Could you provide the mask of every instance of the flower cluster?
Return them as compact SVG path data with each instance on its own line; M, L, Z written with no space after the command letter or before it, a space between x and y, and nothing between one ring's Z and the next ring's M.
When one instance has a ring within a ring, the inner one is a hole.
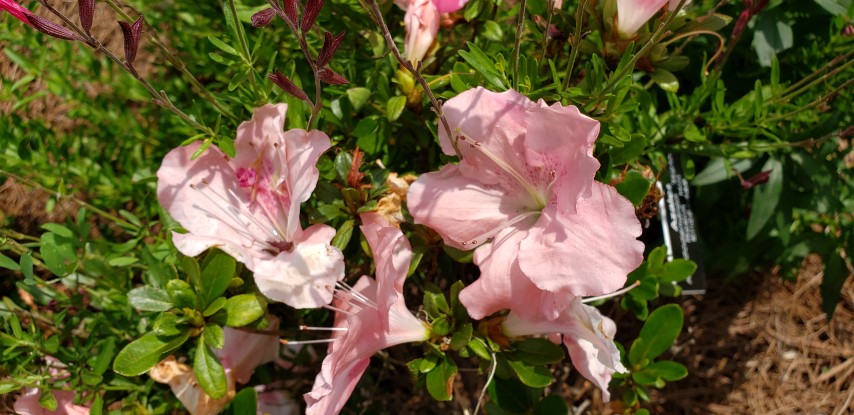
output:
M534 102L512 90L500 94L476 87L450 100L442 107L455 136L440 132L440 144L447 155L461 154L460 163L445 165L440 171L424 174L408 188L408 208L416 222L438 231L447 245L464 250L474 249L474 263L480 267L481 277L458 295L472 318L480 320L505 309L510 313L500 317L502 337L545 335L565 345L579 372L603 389L604 399L612 373L625 371L613 340L617 326L592 307L583 304L581 297L607 294L623 287L627 274L641 263L643 245L635 239L641 232L632 205L611 187L592 180L600 163L591 155L599 128L598 122L581 114L576 107ZM299 308L326 307L336 312L328 352L311 392L305 394L309 414L338 414L375 353L390 346L430 340L431 328L408 310L401 296L413 253L405 234L377 211L361 214L362 230L376 265L376 277L362 276L352 287L343 281L344 255L330 244L336 230L320 223L304 229L300 222L300 204L309 199L318 179L317 161L331 144L324 132L295 129L284 131L285 104L259 107L251 120L239 125L233 159L213 146L194 160L200 144L175 149L166 156L158 173L158 196L164 207L188 232L173 232L173 241L182 254L194 256L214 246L230 254L252 271L259 291L269 298ZM254 367L277 358L276 338L227 329L225 347L219 353L231 385L248 381ZM191 405L199 405L196 393ZM204 404L219 407L220 401Z

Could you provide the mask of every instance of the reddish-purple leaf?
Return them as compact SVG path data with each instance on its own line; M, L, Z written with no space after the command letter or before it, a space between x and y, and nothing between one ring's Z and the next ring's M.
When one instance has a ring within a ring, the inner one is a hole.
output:
M132 24L122 21L118 22L124 35L124 41L125 57L126 61L129 65L133 65L139 45L142 29L143 17L141 14L138 19Z
M298 23L298 10L296 0L284 0L284 7L283 9L285 16L286 21L289 23L293 30L295 30Z
M274 8L267 8L256 13L251 16L251 22L254 27L258 28L263 27L269 24L275 16L277 12Z
M770 178L771 169L766 171L762 171L753 176L747 180L741 179L741 186L745 189L749 189L757 185L767 183Z
M342 85L350 83L347 79L328 68L323 68L318 70L316 74L317 78L326 83L336 85Z
M53 37L65 40L80 40L79 36L71 30L50 21L44 18L31 14L26 14L27 18L34 28L41 32Z
M304 13L302 18L301 25L302 32L305 33L309 31L313 26L317 17L322 9L324 4L324 0L307 0Z
M317 58L316 65L319 67L325 67L331 60L344 38L345 32L342 32L334 36L329 32L324 32L324 40L322 48Z
M91 34L90 32L92 25L95 6L95 0L78 0L78 8L81 25L87 34Z
M283 90L287 93L295 97L305 101L309 101L308 97L302 89L301 89L288 78L282 74L279 70L275 70L274 72L269 74L268 76L272 82Z

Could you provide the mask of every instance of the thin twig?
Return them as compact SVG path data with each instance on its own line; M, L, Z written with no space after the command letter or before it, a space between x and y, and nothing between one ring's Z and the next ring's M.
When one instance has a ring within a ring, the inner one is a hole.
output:
M583 21L583 12L588 0L582 0L577 7L576 11L575 20L576 25L574 34L570 43L571 50L566 73L561 88L561 92L565 92L568 87L579 51L579 46L581 38Z
M516 34L512 56L513 70L513 81L514 89L518 90L519 78L519 59L522 34L524 29L524 25L526 14L526 8L527 0L520 0L520 12L519 12L516 30Z
M492 363L491 368L485 384L479 396L478 401L473 414L477 415L481 406L484 401L485 396L489 386L492 381L494 376L497 369L497 359L495 353L491 351Z

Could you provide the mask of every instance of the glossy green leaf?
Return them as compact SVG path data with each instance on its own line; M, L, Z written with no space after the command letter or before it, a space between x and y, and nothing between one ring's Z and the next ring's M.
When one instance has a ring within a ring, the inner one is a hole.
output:
M219 250L212 250L205 259L203 269L201 273L201 287L196 287L205 307L211 301L219 297L225 292L232 277L234 276L236 268L236 262L233 257Z
M622 181L615 186L618 192L625 197L634 205L639 205L643 200L648 192L651 185L651 182L644 177L641 173L635 170L628 171Z
M185 331L184 333L176 336L168 337L159 337L153 333L148 333L124 347L118 354L113 364L113 371L124 376L137 376L148 371L152 367L162 360L170 352L183 344L189 337L189 331Z
M212 399L218 399L226 395L227 389L227 384L225 371L217 355L205 344L205 336L200 336L193 365L193 369L200 386Z
M388 121L393 122L397 120L401 115L405 107L406 103L406 96L395 96L390 98L387 102L386 107L386 117Z
M234 397L231 403L231 414L235 415L250 414L255 414L257 411L258 394L256 389L252 387L247 387L240 390Z
M629 352L629 363L634 366L641 364L645 361L650 361L669 349L676 339L681 331L683 323L683 314L681 308L675 304L669 304L658 308L649 315L638 337L633 343Z
M241 327L251 323L264 315L265 311L261 303L255 294L241 294L228 299L223 309L226 314L226 325L232 327Z
M767 183L759 185L754 188L753 195L751 212L747 227L747 240L753 239L762 229L768 222L773 215L780 200L783 188L783 171L781 162L772 158L767 161L761 171L770 171L769 179Z
M142 311L167 311L174 307L169 295L165 290L148 286L144 286L135 288L128 292L128 299L131 305L135 308Z
M428 391L433 398L439 401L450 401L453 396L453 384L457 371L457 367L453 360L449 358L444 358L434 369L427 373L426 378L426 386Z
M514 351L509 354L513 360L518 360L526 363L530 365L545 365L560 362L566 357L563 348L546 339L538 338L530 338L513 344Z
M697 269L697 265L693 261L679 258L677 258L664 265L661 281L670 283L682 281L693 275Z

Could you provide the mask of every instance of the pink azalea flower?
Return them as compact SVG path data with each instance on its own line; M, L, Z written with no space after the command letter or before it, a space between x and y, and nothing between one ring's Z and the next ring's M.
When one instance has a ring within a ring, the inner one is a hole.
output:
M244 384L249 381L256 367L273 361L279 358L279 351L281 344L278 336L251 332L230 327L224 327L224 348L215 351L224 367L230 370L230 375L236 383ZM279 325L278 317L267 316L268 324L267 330L277 330Z
M396 4L402 9L406 11L404 22L407 31L405 39L404 58L413 63L423 60L433 43L437 35L440 22L440 14L456 12L466 5L469 0L395 0Z
M0 11L6 11L12 15L12 16L28 25L32 25L26 16L32 14L29 10L21 6L14 1L10 0L0 0Z
M21 396L19 396L14 405L14 411L21 415L90 415L90 407L79 405L75 405L73 401L75 393L71 391L59 390L51 391L58 404L56 410L50 410L46 409L39 404L39 397L42 391L38 388L26 388Z
M299 220L300 204L308 200L319 176L316 165L322 153L330 147L330 140L323 132L315 130L307 132L300 129L282 130L287 107L284 103L257 108L252 119L238 126L235 158L230 158L213 146L194 161L190 156L200 147L198 143L174 149L166 156L158 173L158 198L169 214L190 232L185 234L173 233L173 241L180 252L193 257L211 247L216 247L232 255L255 273L255 281L260 291L269 298L299 308L319 307L331 301L335 283L344 276L343 254L329 243L336 233L330 226L318 224L302 229Z
M530 320L525 319L515 312L508 314L502 324L503 334L512 337L558 334L567 348L574 367L585 377L601 389L603 394L603 401L608 402L611 397L607 387L614 372L626 373L627 369L621 364L619 351L613 340L616 330L616 325L612 320L601 315L596 308L583 304L581 298L573 298L569 307L553 320L544 319Z
M612 187L592 180L600 164L591 154L599 129L598 122L581 114L576 107L534 102L512 90L500 94L476 87L444 103L443 109L450 125L457 136L462 158L459 164L447 164L439 171L422 175L409 189L408 207L416 222L428 226L438 232L447 244L459 249L471 249L484 245L474 253L474 262L482 269L480 278L460 293L460 298L473 318L480 319L505 307L533 319L539 313L553 320L568 306L567 296L584 296L608 293L623 287L628 273L639 265L642 259L643 244L635 239L642 231L633 206ZM440 128L440 144L447 155L455 154L449 138Z
M370 361L371 356L382 349L405 343L423 341L429 338L429 328L407 309L401 294L402 288L409 266L412 254L410 244L399 229L384 225L384 220L375 213L362 214L364 224L361 228L372 250L376 264L376 280L364 275L352 289L339 291L332 308L337 311L334 323L335 333L327 355L311 391L304 396L308 405L307 414L337 414L344 406Z
M632 38L642 26L662 8L669 0L617 0L617 29L621 37L625 39Z

